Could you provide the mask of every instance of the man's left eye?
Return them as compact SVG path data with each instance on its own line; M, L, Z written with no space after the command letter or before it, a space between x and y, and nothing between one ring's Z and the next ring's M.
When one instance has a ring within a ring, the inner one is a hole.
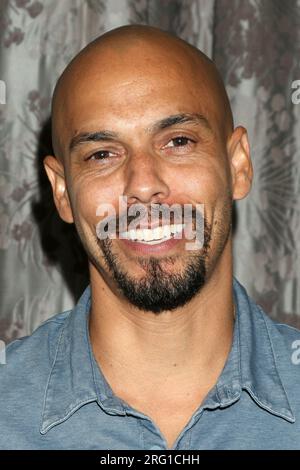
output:
M190 143L194 143L195 141L185 136L179 136L170 140L168 144L164 147L167 148L178 147L182 147L187 145Z

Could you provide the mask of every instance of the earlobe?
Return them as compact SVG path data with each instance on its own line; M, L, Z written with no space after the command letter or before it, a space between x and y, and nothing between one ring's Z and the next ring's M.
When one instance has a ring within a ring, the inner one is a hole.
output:
M53 156L47 156L44 160L44 167L52 187L54 201L57 209L60 216L65 222L70 223L74 222L68 193L67 189L66 184L63 165Z
M228 152L230 161L232 181L232 189L233 199L236 200L243 199L250 192L253 176L253 169L250 154L250 148L246 129L239 125L234 131L231 137Z

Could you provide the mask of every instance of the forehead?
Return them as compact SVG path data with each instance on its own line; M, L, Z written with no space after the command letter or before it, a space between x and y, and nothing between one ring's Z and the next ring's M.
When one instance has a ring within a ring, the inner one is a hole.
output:
M210 121L214 121L215 115L218 108L218 98L213 79L208 66L200 63L187 52L168 51L164 49L146 49L132 48L124 53L114 49L102 51L97 54L88 54L74 67L69 70L60 91L61 97L58 117L60 134L68 139L79 130L91 130L87 128L97 123L107 126L118 126L135 127L139 125L150 126L151 122L166 116L182 112L199 112L207 117Z
M84 90L74 100L68 100L66 109L70 118L73 127L83 124L90 119L97 118L102 118L106 121L111 119L126 120L127 125L144 120L150 120L156 118L158 113L169 114L185 110L196 111L203 111L208 107L204 97L201 99L202 94L200 89L185 81L180 77L176 80L163 80L153 76L141 77L128 76L122 80L119 76L116 81L112 78L111 82L103 81L95 82L91 83L90 87Z

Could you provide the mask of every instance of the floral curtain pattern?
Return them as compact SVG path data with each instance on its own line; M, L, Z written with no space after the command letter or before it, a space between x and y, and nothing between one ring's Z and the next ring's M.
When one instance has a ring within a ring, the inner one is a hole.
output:
M298 254L300 245L299 208L300 182L299 174L300 164L300 106L292 102L292 82L300 79L300 0L148 0L0 0L0 79L6 86L5 103L0 99L0 337L7 342L30 333L43 321L56 313L72 307L88 282L85 257L73 226L65 224L58 218L52 199L51 190L42 166L42 159L51 149L49 118L51 94L57 78L65 66L78 51L94 38L108 30L121 25L138 23L154 25L174 33L198 47L214 59L222 74L231 100L236 124L244 125L248 129L255 173L253 189L248 198L238 202L235 207L234 260L235 275L245 286L250 294L273 318L300 327L300 265Z

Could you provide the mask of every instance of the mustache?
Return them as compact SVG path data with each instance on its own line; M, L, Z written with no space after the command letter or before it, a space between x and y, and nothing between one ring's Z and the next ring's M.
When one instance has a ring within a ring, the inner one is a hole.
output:
M155 207L155 209L150 212L143 212L141 216L141 211L137 210L135 214L129 214L126 212L120 215L114 215L105 217L105 223L103 226L104 230L109 231L109 228L114 226L117 233L121 232L133 222L136 221L142 222L146 222L150 225L153 219L161 226L165 223L170 224L184 224L186 215L184 212L183 207L179 214L175 214L171 211L167 213L165 209ZM205 218L203 213L194 207L192 207L188 216L189 221L196 222L198 217L198 220L203 219L205 225Z
M140 220L140 214L138 209L135 214L129 214L125 211L120 215L114 214L109 217L105 217L97 224L96 228L97 240L100 246L111 246L111 238L119 238L121 233L132 229L145 228L146 219L149 227L153 226L153 228L160 227L164 225L180 224L184 225L184 238L192 241L186 243L186 250L195 250L202 249L207 254L210 244L212 232L212 227L205 215L204 207L198 208L200 205L193 206L190 204L185 204L184 209L188 208L188 211L184 210L175 214L171 210L168 214L169 218L164 217L160 218L159 215L163 212L162 216L166 216L166 212L159 207L154 211L148 212L148 210L142 213L143 216ZM138 227L141 222L143 227ZM149 225L149 217L153 217L151 219ZM156 214L157 218L153 221ZM132 224L133 221L137 223Z

